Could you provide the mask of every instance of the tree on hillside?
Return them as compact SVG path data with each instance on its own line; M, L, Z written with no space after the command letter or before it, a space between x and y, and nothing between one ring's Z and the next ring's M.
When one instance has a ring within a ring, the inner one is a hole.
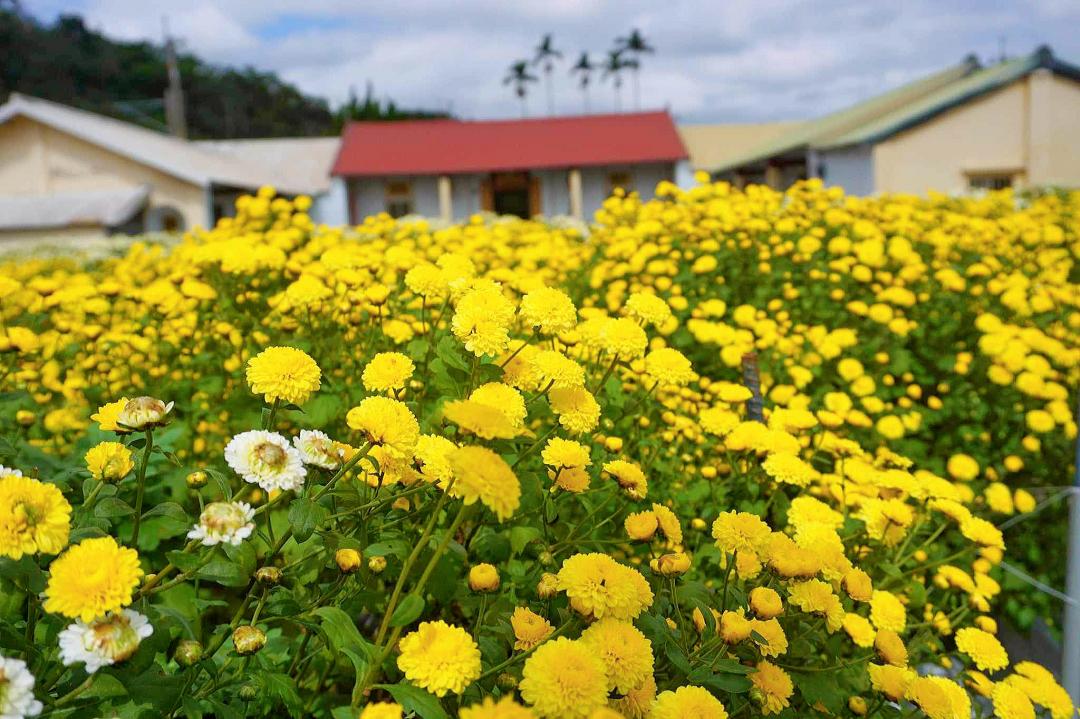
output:
M12 92L21 92L161 130L165 128L163 97L167 83L164 49L147 42L117 42L87 27L79 15L63 14L50 26L40 23L10 0L0 0L0 102ZM334 135L339 131L343 116L333 113L325 100L308 96L273 74L251 68L233 69L210 65L191 54L181 53L177 59L183 83L188 132L192 139ZM385 107L378 103L359 119L393 119L404 116L428 116L444 114L399 109L391 103Z

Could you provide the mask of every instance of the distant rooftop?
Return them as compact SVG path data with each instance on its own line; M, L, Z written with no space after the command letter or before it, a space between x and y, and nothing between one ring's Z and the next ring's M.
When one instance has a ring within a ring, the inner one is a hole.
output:
M806 122L791 130L750 148L744 152L704 168L716 172L761 163L768 159L812 149L826 149L878 142L928 120L959 105L1003 87L1041 68L1075 79L1080 81L1080 69L1055 57L1047 46L1042 46L1031 54L986 67L981 66L974 56L967 57L959 64L833 113Z
M426 175L667 162L687 159L687 153L669 113L662 111L493 121L426 120L348 124L344 134L341 149L333 168L333 174L352 176Z
M13 92L8 101L0 107L0 125L19 117L25 117L170 175L200 186L220 185L251 189L264 185L273 185L286 194L317 193L325 190L329 183L328 170L336 149L337 138L290 138L284 139L218 142L195 142L162 133L123 121L50 101ZM316 166L324 162L321 177L307 166ZM295 172L285 158L290 158L302 168Z

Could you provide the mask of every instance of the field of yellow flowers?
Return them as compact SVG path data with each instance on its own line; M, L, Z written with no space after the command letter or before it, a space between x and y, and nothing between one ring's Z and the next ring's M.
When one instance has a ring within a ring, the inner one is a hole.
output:
M663 183L652 202L620 194L607 200L589 233L536 221L480 217L447 228L377 215L347 229L313 225L307 198L284 199L267 188L238 202L238 215L169 249L137 242L123 257L87 263L52 259L7 264L0 277L0 717L310 717L380 719L703 719L829 716L1068 719L1077 712L1047 668L1010 658L997 637L998 619L1054 621L1054 607L1002 578L1003 558L1053 583L1059 563L1042 561L1064 534L1060 510L1038 504L1069 477L1080 366L1080 194L854 198L809 181L784 192L705 183L687 192ZM997 527L1004 518L1043 511L1015 538Z

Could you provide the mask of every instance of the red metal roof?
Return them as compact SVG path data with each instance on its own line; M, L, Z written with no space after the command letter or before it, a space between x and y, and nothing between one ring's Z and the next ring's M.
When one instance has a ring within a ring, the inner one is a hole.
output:
M419 175L449 174L679 161L689 157L670 115L662 111L651 112L490 121L425 120L391 122L354 122L347 125L332 174L350 176Z

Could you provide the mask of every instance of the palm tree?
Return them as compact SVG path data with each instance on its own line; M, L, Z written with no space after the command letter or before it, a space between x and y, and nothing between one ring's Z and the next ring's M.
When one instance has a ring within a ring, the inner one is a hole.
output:
M521 100L522 113L522 117L527 116L527 110L526 99L529 83L538 81L537 77L529 73L528 68L530 63L526 60L520 60L513 63L509 68L506 76L503 81L504 85L513 85L515 94Z
M584 99L584 110L587 115L589 112L589 86L592 72L597 68L591 62L587 52L583 51L580 56L576 64L571 68L570 73L572 75L576 73L580 75L579 86L583 93Z
M621 50L612 50L607 53L603 66L602 80L610 78L613 84L615 101L615 112L621 112L621 101L622 71L628 68L635 67L636 61L624 57Z
M541 41L535 50L533 65L543 64L548 100L549 115L555 115L552 78L552 73L555 59L562 59L562 53L553 47L553 35L548 33L543 36Z
M621 51L632 55L633 64L627 65L632 68L634 81L634 97L635 109L640 109L640 86L639 73L641 56L645 54L651 54L655 52L655 48L650 45L638 29L634 27L628 36L616 38L616 47Z

